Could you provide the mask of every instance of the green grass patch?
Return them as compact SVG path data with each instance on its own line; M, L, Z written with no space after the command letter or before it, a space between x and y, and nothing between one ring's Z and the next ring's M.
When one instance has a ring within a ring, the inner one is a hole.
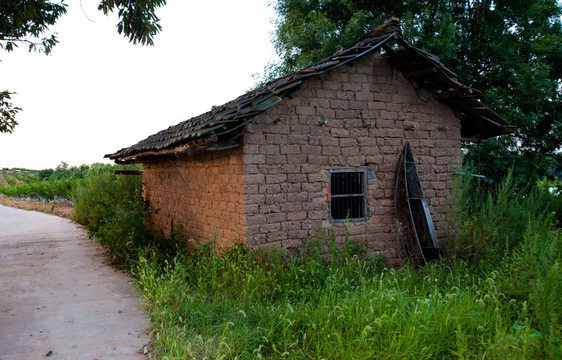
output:
M113 175L113 168L92 168L73 191L76 219L85 224L91 235L112 252L115 262L131 268L151 319L152 357L156 359L477 359L561 359L562 353L561 298L561 265L562 235L560 229L560 193L552 190L551 184L524 190L509 177L490 194L482 194L475 184L464 184L457 195L451 225L457 235L446 247L445 258L424 267L389 268L382 259L370 257L348 241L338 248L330 229L320 229L316 238L306 241L296 256L283 250L251 251L240 244L219 258L212 243L188 253L181 238L168 239L156 238L147 231L141 194L142 183L139 177Z
M415 268L408 266L396 269L386 267L383 261L366 256L348 242L341 248L336 247L334 237L319 233L318 237L304 244L299 255L293 257L281 251L252 252L241 246L218 258L210 246L188 253L181 253L162 267L162 260L154 261L153 253L142 254L133 269L151 319L154 357L165 359L201 358L216 359L477 359L557 359L561 357L561 283L560 273L562 238L558 224L560 195L540 187L525 191L509 177L493 192L483 197L477 196L475 184L465 184L461 191L465 191L456 207L458 219L456 241L447 244L446 258L425 267Z
M504 283L507 276L517 271L518 260L511 261L504 270L478 275L464 263L458 262L451 266L439 262L417 270L408 266L398 269L384 267L379 260L342 255L338 263L313 257L293 258L288 263L272 262L279 254L252 253L241 246L219 258L209 251L202 250L176 257L172 264L162 269L143 256L136 269L137 285L142 292L152 320L154 354L156 358L175 358L249 359L254 358L321 359L410 359L503 358L507 352L515 358L556 358L560 355L559 286L558 257L552 268L530 281L543 290L521 296ZM560 234L553 233L550 246L560 246Z

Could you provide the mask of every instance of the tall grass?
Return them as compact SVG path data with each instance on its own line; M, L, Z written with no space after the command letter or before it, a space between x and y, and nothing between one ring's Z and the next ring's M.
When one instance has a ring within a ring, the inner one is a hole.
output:
M477 358L500 359L559 359L561 355L561 307L560 272L562 237L558 226L552 193L536 190L520 193L512 178L508 177L495 192L476 202L466 203L457 211L462 215L457 243L449 243L449 258L422 268L405 267L396 269L386 267L382 261L365 256L348 244L337 249L334 237L320 236L305 244L299 255L292 257L281 251L251 252L241 245L219 258L210 247L177 256L162 269L150 256L142 256L134 272L152 321L153 351L155 358L170 359L198 358L219 359L367 359L464 359ZM329 248L328 256L320 250Z
M543 188L521 191L522 187L509 177L493 192L484 196L471 184L460 188L466 192L457 200L456 237L447 244L447 257L425 267L392 268L385 265L384 259L370 257L348 241L339 249L330 228L319 231L317 237L304 242L297 255L281 250L252 252L240 244L219 258L212 243L189 253L181 250L181 239L156 239L148 232L142 209L141 178L115 175L106 168L92 170L73 192L76 219L85 224L92 235L112 251L116 262L130 266L151 318L152 356L157 359L423 359L560 359L562 345L560 269L562 241L559 225L560 195Z
M533 224L542 223L545 217L549 217L550 223L558 226L562 220L562 194L552 193L544 186L524 186L515 179L510 171L504 180L485 194L477 179L467 178L460 179L456 186L456 192L452 209L453 224L457 232L455 236L442 244L448 259L461 259L471 264L478 264L493 267L518 246L523 242L525 233L529 227L535 228Z
M342 256L346 260L334 265L327 261L318 262L312 258L281 265L240 247L219 258L212 253L201 251L179 257L163 271L143 258L136 271L139 287L142 291L152 320L154 354L156 358L199 358L222 359L240 358L337 359L406 359L503 358L506 350L516 358L557 358L560 354L560 324L554 307L539 316L527 298L515 299L504 286L506 273L499 270L486 275L475 275L469 267L459 262L449 267L438 263L419 269L408 267L393 269L382 266L379 261ZM555 297L560 292L550 287L546 299L538 294L539 304L560 302ZM556 279L550 279L550 285L556 284Z
M113 172L118 168L106 165L97 165L91 167L87 174L72 191L72 197L74 205L73 219L86 226L89 234L97 239L99 243L108 249L112 255L112 259L115 264L124 265L138 256L137 252L148 245L153 239L145 223L143 210L142 189L141 177L117 175Z

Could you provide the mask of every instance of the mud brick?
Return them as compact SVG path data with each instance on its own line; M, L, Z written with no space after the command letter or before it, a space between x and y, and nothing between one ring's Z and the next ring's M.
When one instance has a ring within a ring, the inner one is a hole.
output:
M144 164L143 195L158 212L147 215L152 228L167 233L174 227L182 227L186 238L193 238L199 243L208 242L215 233L217 245L226 247L240 240L255 248L298 246L302 238L313 236L315 230L322 227L337 229L337 242L341 245L345 236L345 224L330 224L329 219L328 192L330 167L361 168L368 164L376 167L375 181L367 187L367 204L372 213L367 220L353 223L350 232L350 241L365 244L372 255L383 250L391 264L400 264L406 255L394 232L394 193L396 165L405 141L410 140L426 196L431 202L431 211L438 235L445 234L446 218L445 208L452 184L451 175L458 165L460 156L460 123L447 104L434 101L422 102L408 79L378 55L369 55L324 74L304 80L305 88L297 90L295 98L288 98L264 112L250 124L240 129L240 147L212 153L203 153L175 160L175 164L189 185L185 187L175 168L167 161ZM416 122L417 129L406 130L407 126ZM328 124L319 124L320 117L326 119Z

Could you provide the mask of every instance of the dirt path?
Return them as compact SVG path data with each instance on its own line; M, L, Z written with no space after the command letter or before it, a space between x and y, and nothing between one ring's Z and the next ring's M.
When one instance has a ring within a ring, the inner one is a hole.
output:
M40 213L10 208L0 205L0 360L41 359L49 354L51 359L147 359L141 352L149 340L147 333L148 321L142 309L139 298L131 292L131 280L127 273L118 271L106 264L106 257L96 243L88 238L80 226L66 219Z

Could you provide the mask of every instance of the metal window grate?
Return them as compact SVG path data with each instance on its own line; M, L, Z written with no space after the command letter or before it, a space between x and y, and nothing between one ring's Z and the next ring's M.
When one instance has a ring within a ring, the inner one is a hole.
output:
M330 179L331 202L330 209L331 218L335 220L348 219L357 219L365 217L366 200L365 173L361 171L357 172L332 172Z

